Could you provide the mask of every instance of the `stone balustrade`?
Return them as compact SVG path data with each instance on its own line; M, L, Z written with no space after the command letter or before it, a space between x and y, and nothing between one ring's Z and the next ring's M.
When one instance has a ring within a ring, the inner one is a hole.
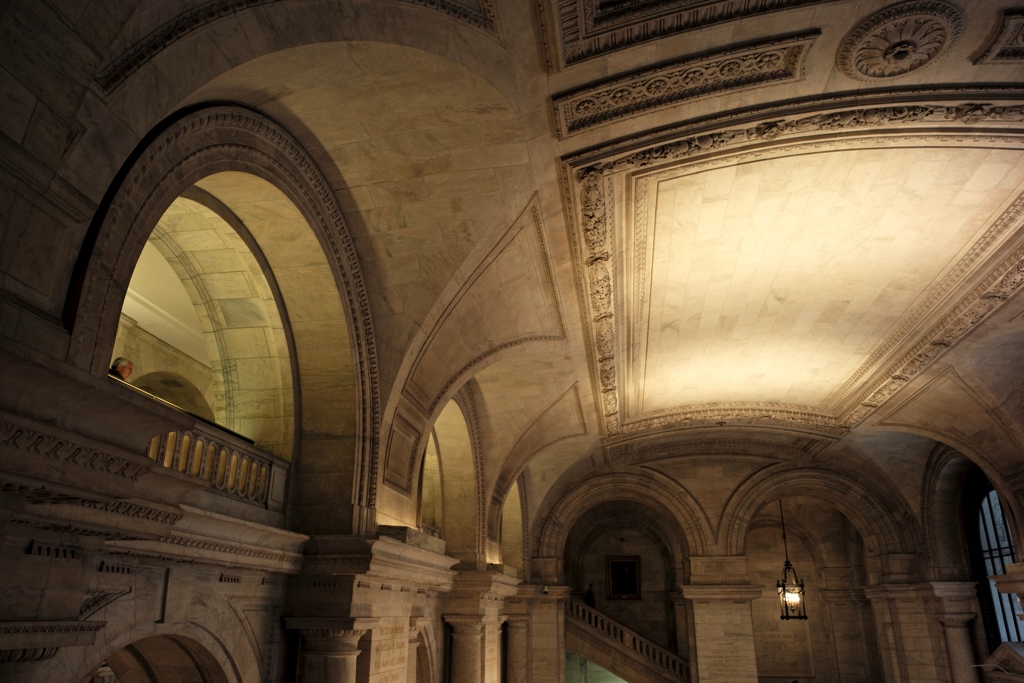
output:
M566 616L576 623L598 632L604 637L613 641L643 658L672 677L685 681L690 680L690 669L688 660L677 655L658 645L624 625L587 606L578 600L569 598L566 602Z
M277 511L281 509L283 498L283 487L288 467L287 462L224 430L198 423L193 429L169 432L153 438L148 449L148 457L159 465L201 480L209 487L238 500Z

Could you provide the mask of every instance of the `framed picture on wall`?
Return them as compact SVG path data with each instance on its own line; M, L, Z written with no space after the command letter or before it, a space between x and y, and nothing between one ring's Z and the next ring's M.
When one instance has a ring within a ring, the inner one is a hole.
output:
M641 600L641 558L637 556L606 556L607 599L616 600Z

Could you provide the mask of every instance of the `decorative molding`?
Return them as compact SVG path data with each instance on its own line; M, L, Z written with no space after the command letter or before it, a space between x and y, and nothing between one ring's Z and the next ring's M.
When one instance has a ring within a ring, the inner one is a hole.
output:
M132 587L125 587L120 589L112 591L107 591L100 589L92 589L87 592L87 597L80 606L79 619L83 621L119 598L132 592Z
M124 500L118 500L113 502L81 501L80 505L90 508L163 524L174 524L184 518L184 513L171 510L163 510Z
M0 650L0 664L7 664L37 662L43 661L54 657L60 648L54 647L48 648L32 648L6 649Z
M854 79L869 80L899 76L926 66L956 42L963 30L964 22L961 12L952 4L938 0L911 0L882 10L862 22L845 37L837 54L837 65L844 74Z
M732 0L620 0L608 2L601 0L557 0L555 12L561 43L562 63L566 66L588 59L650 41L665 36L776 11L822 3L831 0L758 0L751 2Z
M995 35L981 55L973 60L973 64L996 64L1018 62L1024 61L1024 8L1003 10L1000 23Z
M411 3L437 10L485 31L493 35L498 36L496 16L491 0L479 0L480 9L478 10L461 3L450 0L403 0Z
M649 414L640 419L627 421L622 424L621 433L626 434L659 430L669 426L688 427L705 426L709 423L720 425L740 423L766 427L785 428L806 427L819 434L836 437L842 436L847 431L834 416L809 406L771 402L700 403L699 404Z
M576 172L582 185L585 181L585 176L594 171L605 173L639 169L703 155L748 143L771 142L784 137L822 132L838 132L881 127L888 125L923 124L960 124L971 125L984 122L1024 122L1024 105L999 105L968 103L959 105L917 105L870 107L835 111L805 116L796 116L767 121L748 127L730 128L687 137L651 147L605 162L586 167Z
M107 622L103 621L35 621L31 622L0 622L0 636L32 634L56 634L79 633L93 633L103 628Z
M216 21L244 10L263 5L278 2L278 0L216 0L186 11L160 26L103 66L97 74L95 80L105 93L109 94L135 72L163 50L194 31Z
M1024 287L1024 247L1020 247L968 295L962 299L907 352L888 368L883 379L877 382L861 394L866 394L859 406L852 407L843 417L844 425L853 427L908 382L932 363L1002 305L1009 298ZM1004 213L1000 220L1012 212L1012 220L1006 223L1017 224L1024 215L1024 196L1020 196Z
M564 138L582 130L614 120L631 118L647 111L732 90L742 90L781 81L800 80L803 76L804 63L807 52L820 31L814 31L799 35L682 59L656 68L602 81L555 97L553 101L559 138Z
M762 441L747 439L731 439L710 438L681 441L675 440L660 443L651 443L644 441L636 441L621 443L614 443L607 446L609 461L618 464L628 464L640 461L647 462L663 458L671 458L686 456L698 458L709 455L727 455L750 456L777 459L784 458L792 460L808 454L805 449L780 442Z
M0 419L0 445L14 448L28 454L37 455L89 468L104 473L135 480L150 470L151 464L136 462L83 445L55 435L32 429Z

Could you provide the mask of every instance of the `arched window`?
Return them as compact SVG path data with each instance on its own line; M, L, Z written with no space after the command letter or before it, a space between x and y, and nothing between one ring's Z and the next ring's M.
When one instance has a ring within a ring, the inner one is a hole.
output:
M999 592L990 577L1005 574L1007 566L1015 561L1015 552L1008 525L1002 511L998 496L992 485L980 470L974 469L965 480L963 501L964 523L970 557L972 578L976 581L980 609L990 651L994 651L1002 642L1022 642L1021 623L1018 617L1023 612L1015 596Z

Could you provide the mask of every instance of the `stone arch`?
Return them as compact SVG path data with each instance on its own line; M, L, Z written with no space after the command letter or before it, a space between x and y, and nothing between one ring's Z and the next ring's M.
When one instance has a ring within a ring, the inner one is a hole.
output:
M711 537L707 522L698 504L687 492L660 475L634 472L612 472L594 477L581 483L554 503L546 515L537 517L542 520L534 537L535 551L532 557L545 558L561 557L569 534L577 520L589 509L601 503L616 501L634 501L645 505L663 516L676 531L673 552L680 551L685 547L691 555L705 554Z
M962 521L959 507L961 487L964 478L973 465L971 460L955 449L944 444L938 444L929 455L922 480L921 501L922 543L928 572L932 581L963 580L967 571L965 551L961 533Z
M160 681L167 680L171 683L228 683L228 679L214 656L205 648L190 638L173 635L145 637L106 657L106 664L118 680L133 680L139 678L155 678Z
M728 555L743 555L747 531L754 516L765 503L785 496L800 495L822 499L830 503L852 521L864 539L867 554L916 553L918 549L918 530L913 514L898 492L880 482L870 487L847 474L825 469L801 467L781 470L773 467L757 473L734 493L724 511L719 534Z
M443 473L442 490L444 513L442 536L447 542L447 553L464 561L479 561L485 551L480 541L482 524L479 512L480 505L478 491L480 480L482 476L478 460L478 446L473 434L472 418L458 401L449 402L434 424L433 430L437 437L437 444L440 466Z
M331 281L329 288L339 293L340 318L334 328L350 340L353 369L338 368L336 374L349 376L350 392L334 389L339 395L321 396L328 389L317 387L319 403L330 397L336 414L351 411L351 423L338 428L348 433L334 435L352 442L356 459L350 476L356 479L354 503L362 507L373 508L376 496L376 447L379 406L376 377L377 360L368 301L353 242L334 194L312 159L285 129L258 112L240 106L213 104L183 111L162 123L137 149L107 193L85 239L64 314L73 332L68 362L100 376L114 340L121 305L134 265L146 239L169 205L197 182L222 173L237 173L267 183L286 198L301 216L323 250ZM325 423L310 431L330 434L331 426ZM304 372L300 342L300 375Z
M92 648L70 648L66 650L67 656L53 658L37 670L35 679L41 682L59 680L82 681L111 656L141 642L162 642L173 648L189 650L193 658L202 662L204 673L208 675L211 669L218 673L209 683L239 683L262 679L258 653L252 650L236 619L220 619L213 623L204 624L192 622L168 624L155 623L133 624L119 634L112 634L109 639L101 644L102 635L97 639L98 645Z

